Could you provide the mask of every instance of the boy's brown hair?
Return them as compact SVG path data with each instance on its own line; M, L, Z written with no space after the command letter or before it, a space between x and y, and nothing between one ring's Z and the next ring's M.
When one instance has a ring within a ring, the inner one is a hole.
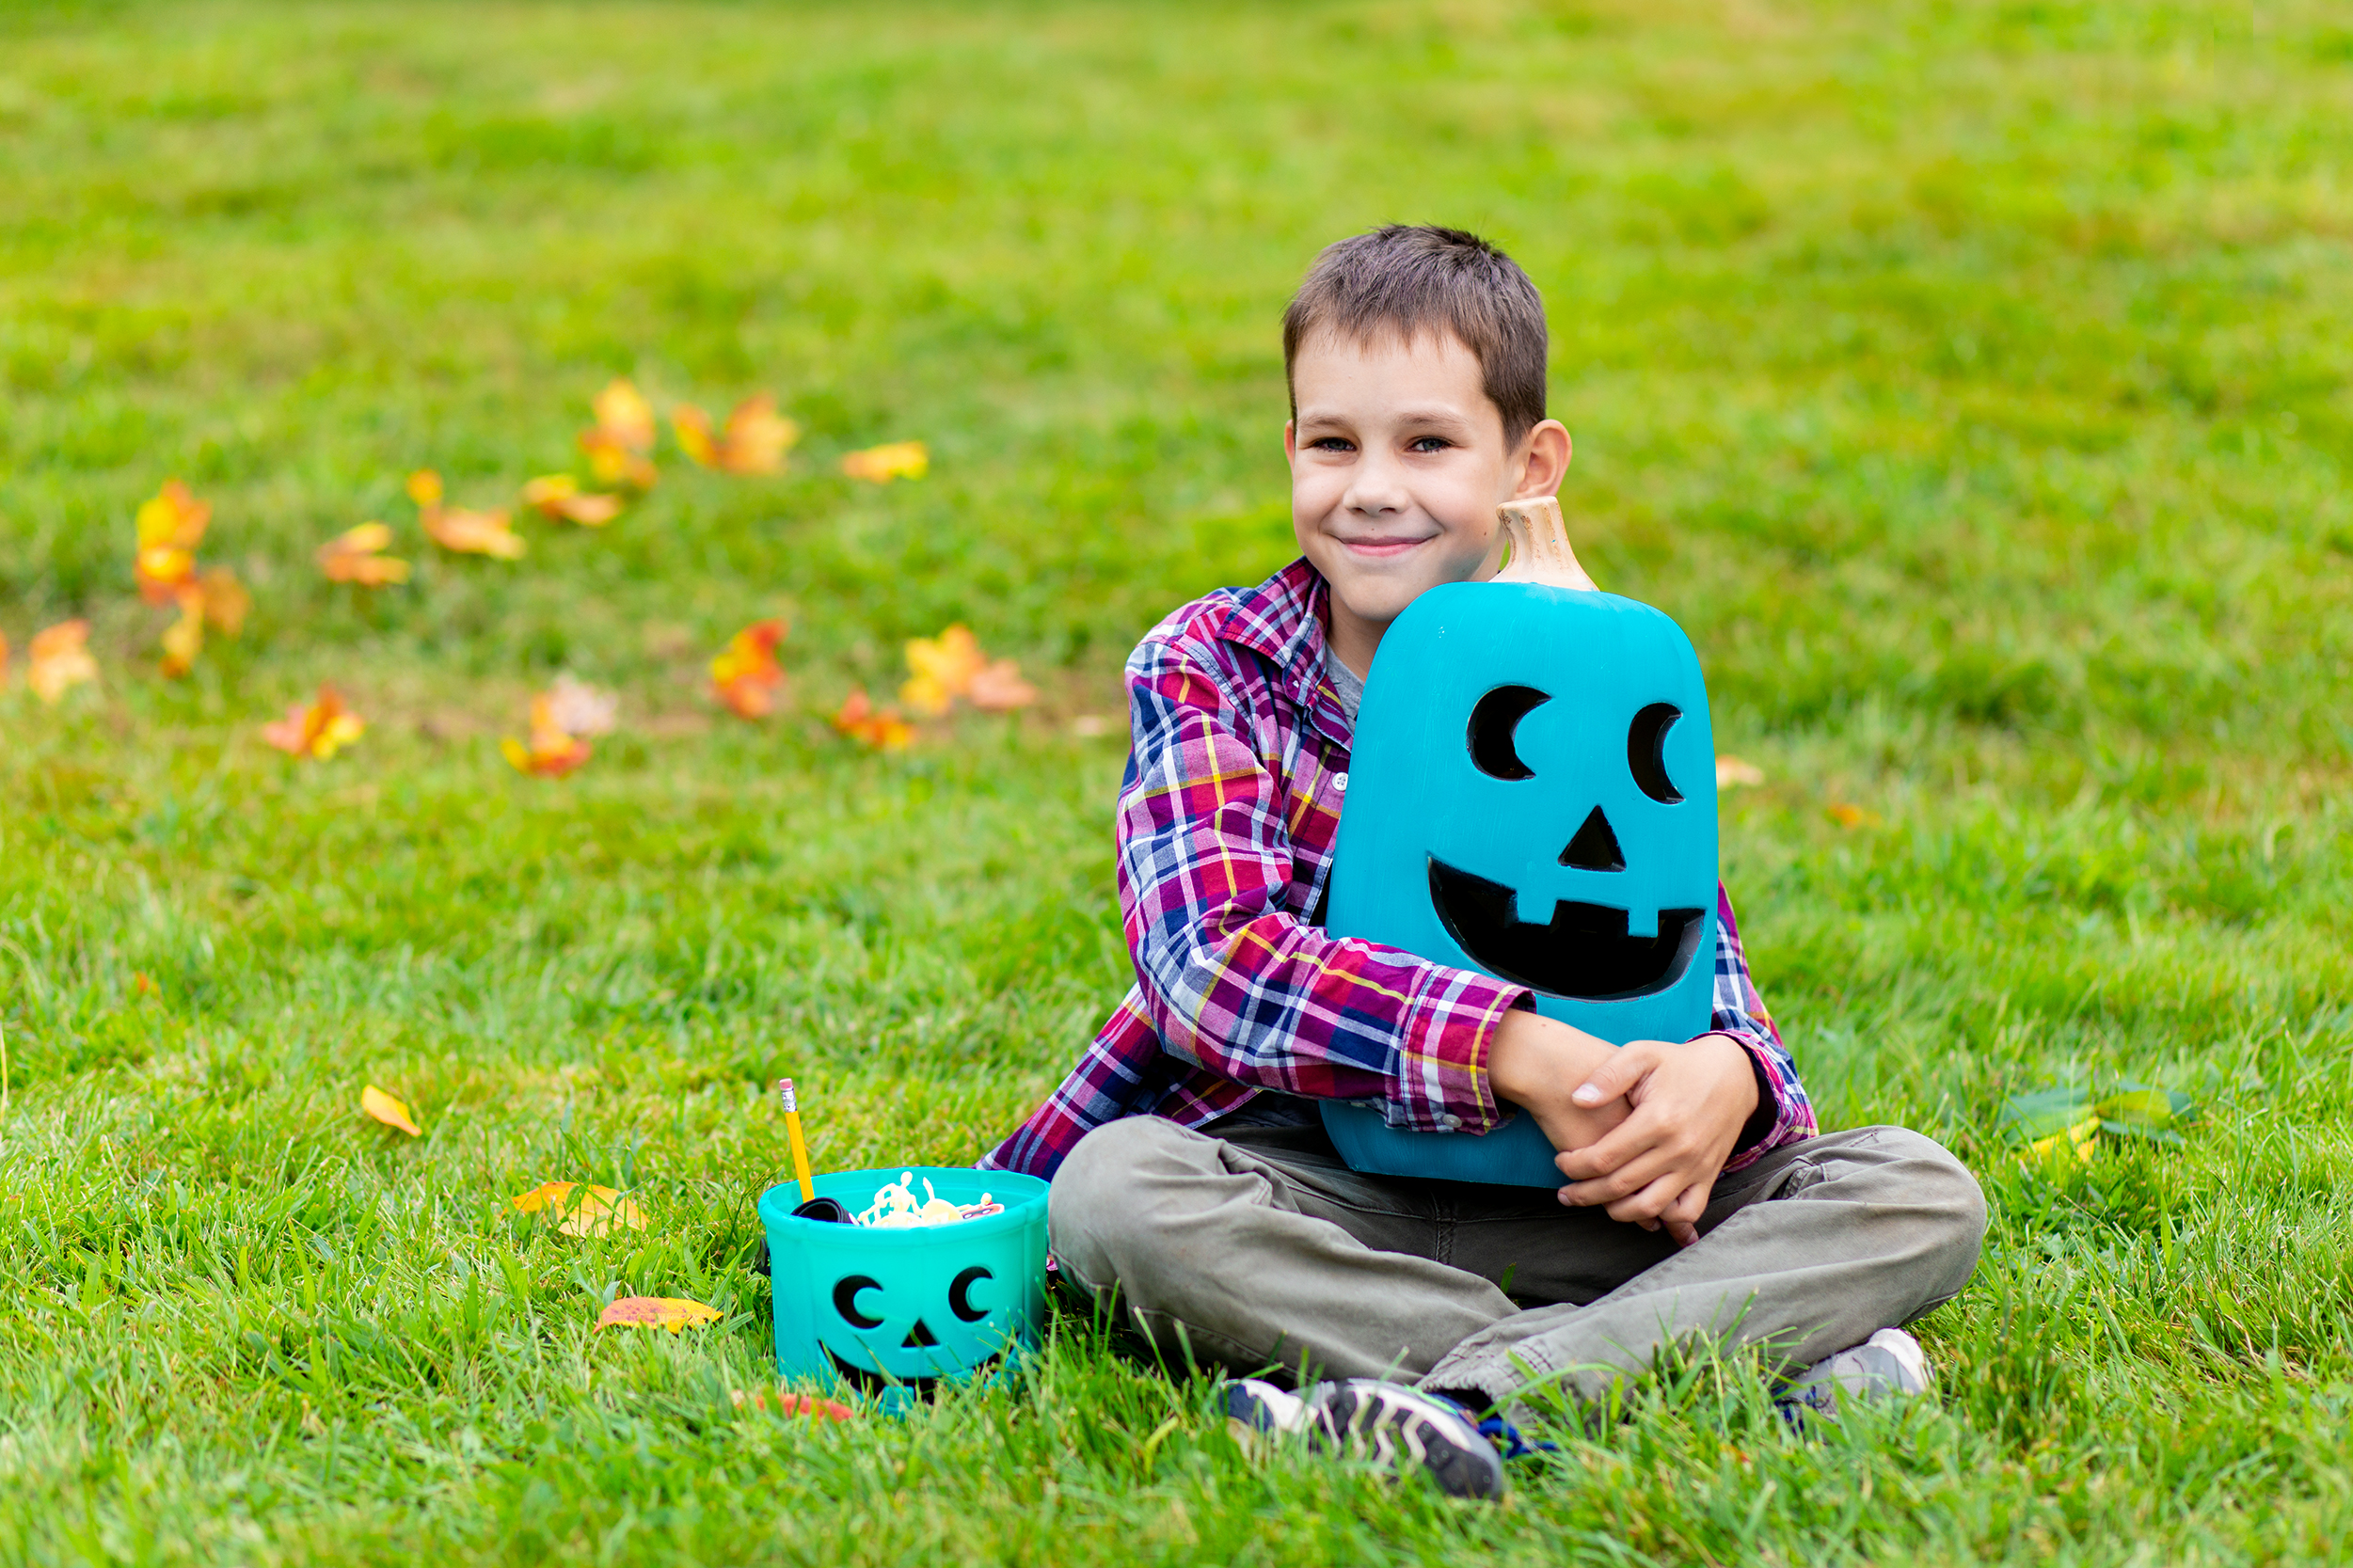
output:
M1318 331L1359 341L1393 335L1408 340L1426 330L1452 333L1482 365L1484 392L1501 412L1506 447L1513 447L1546 415L1548 331L1541 297L1522 269L1496 246L1464 230L1426 225L1391 225L1335 243L1321 252L1284 314L1283 334L1286 379L1294 420L1298 410L1291 372L1301 344Z

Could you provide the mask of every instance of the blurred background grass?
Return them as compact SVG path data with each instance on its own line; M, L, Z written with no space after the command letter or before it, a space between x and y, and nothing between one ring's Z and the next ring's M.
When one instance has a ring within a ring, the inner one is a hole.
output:
M1987 1558L2325 1560L2346 1522L2347 1121L2353 397L2353 27L2327 5L1439 3L1347 8L407 4L15 5L0 27L0 632L87 614L108 679L56 709L0 694L0 985L13 1093L5 1120L0 1544L20 1560L572 1556L861 1560ZM1949 1139L1987 1174L1997 1227L1979 1284L1925 1330L1946 1372L1943 1414L1815 1447L1779 1435L1742 1392L1693 1384L1473 1520L1352 1475L1243 1466L1196 1398L1066 1344L1041 1387L831 1444L715 1418L714 1382L755 1377L766 1285L744 1268L749 1195L782 1164L757 1086L782 1069L804 1083L820 1164L971 1159L1050 1085L1123 984L1106 816L1118 774L1117 660L1159 613L1289 560L1278 313L1318 245L1389 219L1469 225L1529 266L1553 315L1552 401L1579 444L1565 501L1597 576L1677 615L1703 653L1723 749L1761 763L1769 783L1725 798L1725 864L1759 975L1831 1124L1905 1119ZM588 397L613 373L712 407L766 388L808 433L779 482L666 470L651 499L602 533L538 527L519 566L436 555L398 486L429 464L471 505L568 461ZM813 715L900 675L899 641L961 618L1049 688L1019 721L967 720L899 759L855 753ZM217 506L204 552L254 585L254 620L180 684L151 674L160 615L131 596L130 513L171 473ZM2007 1093L2126 1075L2194 1093L2207 1119L2185 1154L2115 1154L2066 1182L2015 1172L1992 1126ZM621 690L626 726L564 784L514 777L494 742L560 668ZM700 665L743 622L780 611L802 712L759 728L712 715ZM657 1215L647 1238L590 1243L513 1229L500 1202L547 1178L634 1184ZM733 1325L682 1346L589 1345L596 1298L620 1287L718 1301ZM254 727L327 678L374 725L332 765L291 768ZM381 515L418 579L368 599L318 578L315 545ZM840 451L905 436L930 443L932 477L876 490L836 477ZM353 1111L367 1077L417 1104L429 1138L395 1148Z

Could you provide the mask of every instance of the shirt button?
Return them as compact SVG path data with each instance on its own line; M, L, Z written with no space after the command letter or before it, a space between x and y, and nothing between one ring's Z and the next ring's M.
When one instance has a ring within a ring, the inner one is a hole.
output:
M1445 1114L1439 1118L1440 1126L1448 1131L1455 1131L1459 1129L1461 1125L1461 1117L1452 1114Z
M1349 775L1345 770L1334 774L1334 787L1337 792L1344 793L1348 786Z

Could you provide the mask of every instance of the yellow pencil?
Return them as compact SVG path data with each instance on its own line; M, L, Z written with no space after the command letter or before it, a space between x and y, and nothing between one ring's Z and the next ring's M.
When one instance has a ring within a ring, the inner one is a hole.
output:
M793 1084L789 1078L778 1079L778 1093L786 1121L796 1179L804 1203L815 1198L811 1171L799 1115Z

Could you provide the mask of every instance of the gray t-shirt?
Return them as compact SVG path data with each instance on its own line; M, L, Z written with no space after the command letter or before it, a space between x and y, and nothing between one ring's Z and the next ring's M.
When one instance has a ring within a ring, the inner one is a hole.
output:
M1327 673L1341 705L1353 725L1358 717L1364 690L1364 681L1328 645L1325 659Z

